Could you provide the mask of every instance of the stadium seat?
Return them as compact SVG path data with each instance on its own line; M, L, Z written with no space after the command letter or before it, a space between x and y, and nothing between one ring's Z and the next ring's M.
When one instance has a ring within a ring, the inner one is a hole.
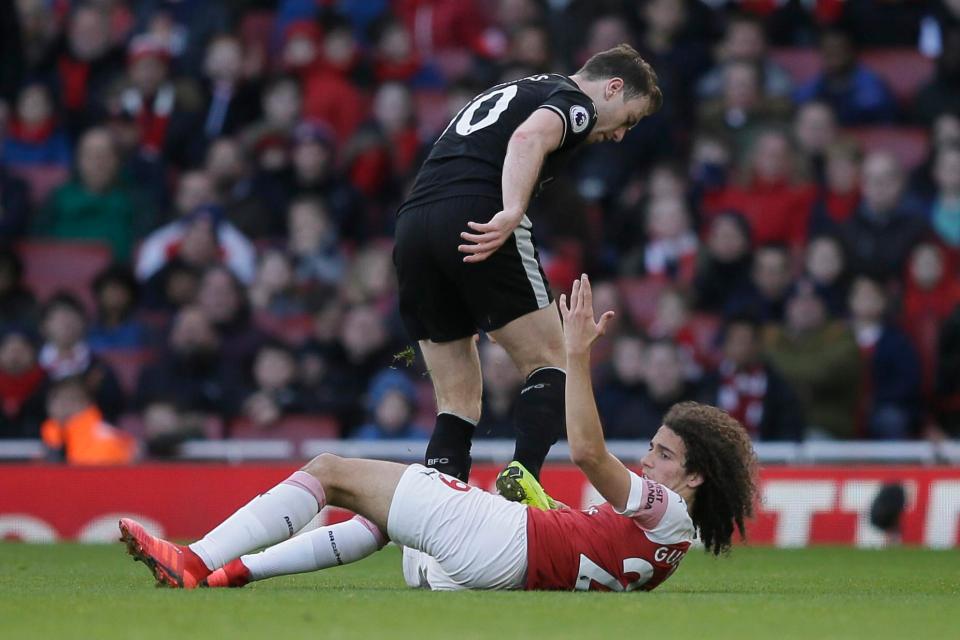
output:
M860 58L862 63L880 75L891 89L901 106L909 106L919 89L931 79L935 66L933 60L924 56L914 49L908 48L888 48L863 51Z
M28 183L31 205L35 208L41 207L54 189L67 182L70 176L70 168L60 165L32 165L34 166L8 167L11 173Z
M302 314L287 316L279 316L264 312L257 312L254 316L254 323L259 329L292 345L298 345L306 340L312 333L314 321L310 314Z
M774 48L770 53L771 60L782 67L790 74L795 86L803 85L814 78L820 72L820 54L816 48L790 48Z
M18 244L17 249L25 268L25 283L40 300L45 300L59 290L65 290L77 296L91 312L95 308L90 285L94 276L111 263L111 249L106 245L98 242L43 240L28 240Z
M128 395L135 393L140 372L144 366L156 358L156 352L151 349L108 349L97 353L114 371L124 392Z
M237 439L267 439L272 440L285 439L293 443L297 449L303 441L310 439L335 439L339 437L341 431L339 423L334 417L327 415L293 415L283 417L280 421L273 425L266 427L259 427L246 418L237 419L231 424L230 433L230 438Z
M656 310L657 301L663 289L670 283L663 278L648 277L644 278L623 279L619 282L622 300L635 327L644 329L652 319Z
M844 130L854 136L863 147L865 152L885 150L890 151L897 155L904 167L908 170L912 169L921 164L927 158L929 141L928 133L923 127L906 127L872 126L851 128Z

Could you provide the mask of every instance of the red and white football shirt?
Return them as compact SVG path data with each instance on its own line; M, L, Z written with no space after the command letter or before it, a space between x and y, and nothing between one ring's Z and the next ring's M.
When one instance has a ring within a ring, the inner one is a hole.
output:
M624 512L618 512L608 503L581 511L568 508L548 511L529 508L527 516L527 547L528 565L526 590L610 590L615 591L652 590L672 574L689 548L696 533L685 502L679 495L667 488L631 472L631 489Z

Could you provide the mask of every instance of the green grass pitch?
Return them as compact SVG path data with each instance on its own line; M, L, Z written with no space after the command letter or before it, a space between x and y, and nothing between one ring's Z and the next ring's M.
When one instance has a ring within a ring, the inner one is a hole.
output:
M691 552L673 577L652 593L504 593L482 592L438 593L410 590L403 585L397 549L391 547L358 564L314 574L274 579L236 590L177 591L155 588L145 566L131 561L120 544L97 546L0 544L0 639L71 639L204 638L210 640L253 638L265 640L356 638L551 640L555 638L692 638L703 640L762 638L815 640L823 638L960 639L960 552L896 549L872 552L837 548L794 550L737 548L729 559L712 559L701 551Z

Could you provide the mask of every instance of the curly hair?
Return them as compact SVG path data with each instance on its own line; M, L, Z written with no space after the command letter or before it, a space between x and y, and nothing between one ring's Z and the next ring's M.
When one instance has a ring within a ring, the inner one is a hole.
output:
M749 436L741 424L727 413L715 407L695 402L684 402L673 405L662 422L683 440L686 448L685 470L689 473L701 473L704 481L697 488L691 511L691 517L708 552L718 555L729 551L735 526L741 537L745 539L745 521L753 516L757 487L758 462Z

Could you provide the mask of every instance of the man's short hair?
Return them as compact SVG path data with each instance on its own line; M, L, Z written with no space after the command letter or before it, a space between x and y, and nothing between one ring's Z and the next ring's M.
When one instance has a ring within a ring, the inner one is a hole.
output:
M629 99L640 96L649 96L651 103L650 114L658 111L662 105L662 94L657 84L658 78L656 73L634 48L627 44L621 44L613 48L593 55L576 74L591 80L616 77L624 80L624 98Z

